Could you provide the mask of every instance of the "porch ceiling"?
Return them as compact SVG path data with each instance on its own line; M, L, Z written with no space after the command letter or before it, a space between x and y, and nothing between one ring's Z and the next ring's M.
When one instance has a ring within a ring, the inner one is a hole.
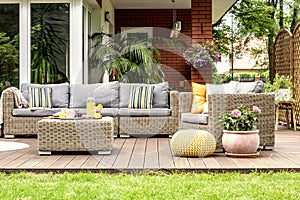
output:
M172 1L170 0L111 0L112 3L115 9L173 9L173 5ZM212 0L212 22L213 24L217 22L228 10L237 0ZM174 7L177 9L191 9L191 0L175 0L175 4Z

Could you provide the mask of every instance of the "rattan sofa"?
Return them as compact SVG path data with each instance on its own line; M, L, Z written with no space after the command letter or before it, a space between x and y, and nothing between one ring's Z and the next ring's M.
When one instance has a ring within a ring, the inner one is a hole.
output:
M108 107L104 107L101 112L103 116L110 116L114 118L114 135L128 135L141 136L141 137L161 134L168 135L174 134L178 130L179 118L179 104L178 100L179 96L179 91L169 91L168 83L164 82L165 83L155 84L153 100L154 104L152 109L128 109L128 101L129 101L127 93L131 86L131 84L121 83L115 83L115 91L118 97L112 98L110 95L109 98L113 99L115 106ZM40 116L39 113L35 116L25 108L15 108L13 93L3 93L3 133L6 138L12 138L17 135L37 135L37 122L42 119L47 115ZM75 85L75 86L70 85L69 88L70 95L66 94L69 96L69 107L73 109L79 110L83 113L85 112L85 108L80 106L78 103L74 103L74 98L81 98L83 104L86 100L88 95L87 88L93 87L96 88L102 87L98 96L103 96L104 92L103 85L99 84L100 86L94 84L94 86L90 85L82 86ZM47 109L48 116L60 110L60 107L51 108L51 113ZM155 88L159 88L164 91L164 94L156 94ZM162 96L166 102L166 105L159 105L162 101ZM36 109L35 113L43 112ZM61 101L58 95L57 101ZM75 92L79 97L74 96ZM21 113L21 115L16 115L16 113ZM106 91L114 91L110 89ZM96 104L98 100L95 98Z
M259 93L243 94L212 94L208 95L208 114L202 114L207 116L207 124L193 123L184 122L181 117L183 113L190 113L193 99L193 92L181 92L179 96L179 113L180 111L179 129L198 129L207 130L215 136L217 144L217 148L220 149L222 148L222 132L223 128L222 124L218 123L218 118L221 113L230 112L238 106L243 105L250 107L255 105L261 108L262 112L259 114L258 119L257 127L259 130L260 140L260 144L262 148L267 149L271 149L274 147L275 137L275 96L272 94Z

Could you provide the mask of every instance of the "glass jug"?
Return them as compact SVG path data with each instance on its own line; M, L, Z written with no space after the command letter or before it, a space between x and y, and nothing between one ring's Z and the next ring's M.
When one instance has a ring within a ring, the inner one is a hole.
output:
M88 97L86 105L86 112L88 116L95 117L96 111L95 105L95 101L93 97Z

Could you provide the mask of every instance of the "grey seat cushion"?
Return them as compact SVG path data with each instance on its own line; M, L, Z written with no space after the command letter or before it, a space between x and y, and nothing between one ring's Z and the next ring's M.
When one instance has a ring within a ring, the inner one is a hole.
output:
M169 86L168 82L164 82L157 84L153 84L125 83L120 83L120 88L119 95L120 99L119 106L121 108L127 108L129 103L131 87L136 85L141 86L149 85L154 86L153 97L153 103L152 107L155 108L169 108L169 103L168 90Z
M129 117L132 116L151 116L155 117L164 116L170 116L171 114L171 113L170 109L166 108L161 108L143 109L136 109L120 108L119 111L119 116Z
M184 122L192 123L197 124L208 124L208 116L210 115L206 114L198 114L186 113L182 113L182 119L180 119Z
M104 108L101 110L101 114L104 116L112 116L114 117L118 115L119 111L119 109L117 108ZM82 114L85 115L86 113L86 108L72 108L77 111L78 111Z
M53 115L53 114L61 111L61 108L44 108L46 109L37 108L39 109L35 108L30 109L28 108L16 108L14 109L13 110L12 115L18 117L42 117L49 116Z
M37 84L23 83L21 86L21 91L25 99L29 102L29 92L28 88L31 87L41 87L52 88L51 100L52 102L52 107L57 108L68 108L69 106L69 101L70 87L69 83L53 84L45 84L47 85Z

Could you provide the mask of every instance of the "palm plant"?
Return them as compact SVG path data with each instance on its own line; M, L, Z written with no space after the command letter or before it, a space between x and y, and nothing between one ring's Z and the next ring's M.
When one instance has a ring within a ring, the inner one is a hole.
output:
M158 83L164 81L164 74L161 69L160 62L160 53L158 49L154 47L148 45L148 41L145 41L138 39L135 40L131 38L130 43L126 37L119 34L112 37L107 36L109 35L101 34L98 42L96 42L92 49L92 53L91 55L92 59L96 60L111 74L115 69L116 73L117 79L122 82L154 83Z
M58 60L64 60L65 54L65 45L67 41L69 31L65 29L67 28L69 23L68 14L68 4L33 4L32 7L32 72L32 83L51 83L62 82L66 81L66 75L59 71L58 66Z

